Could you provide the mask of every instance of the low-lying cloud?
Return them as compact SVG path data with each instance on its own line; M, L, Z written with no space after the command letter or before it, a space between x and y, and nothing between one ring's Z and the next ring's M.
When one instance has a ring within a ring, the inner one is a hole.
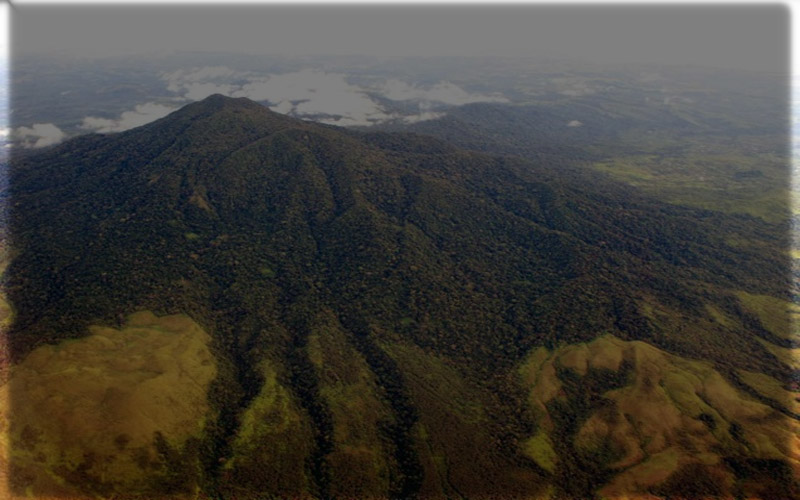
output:
M301 71L255 78L230 95L237 97L245 97L258 101L268 101L273 111L314 119L321 122L343 125L368 125L387 121L396 118L389 114L361 88L347 82L344 75L311 69L306 69Z
M267 104L273 111L323 123L345 126L367 126L390 122L415 123L442 117L448 107L480 102L510 102L503 95L470 92L451 82L441 81L433 85L422 86L394 78L384 80L366 87L350 83L344 74L309 68L293 72L267 75L235 70L225 66L207 66L162 73L161 77L167 83L167 90L176 94L175 101L198 101L216 93L232 97L244 97ZM122 113L117 119L86 115L79 127L84 130L100 133L121 132L150 123L175 111L178 107L148 101ZM53 123L39 123L26 127L19 127L11 132L14 143L29 148L40 148L56 144L66 139L66 134Z
M487 94L471 93L450 82L442 81L426 89L395 79L390 79L384 85L381 92L386 98L396 101L415 101L453 105L461 105L479 102L510 102L506 98L498 94Z
M180 95L181 99L195 101L216 93L234 97L246 97L256 101L267 103L273 111L325 123L347 126L370 125L392 121L411 123L438 118L443 113L435 107L454 106L477 102L509 102L502 95L471 93L450 82L443 81L425 88L396 79L389 79L380 84L367 88L351 84L343 74L308 68L300 71L279 74L259 75L237 71L224 66L215 66L176 71L161 75L167 83L167 89ZM376 97L403 103L403 109L417 111L401 113L395 109L390 109Z
M151 122L163 117L176 110L177 108L171 107L156 103L151 102L137 105L134 110L123 112L118 119L109 119L97 117L84 117L81 128L94 131L100 133L109 133L125 131Z
M28 127L23 126L15 129L12 135L15 140L23 147L30 148L39 148L49 146L60 143L66 136L63 131L52 123L38 123Z
M446 114L442 112L430 112L426 111L413 115L403 116L402 119L403 122L409 124L417 123L423 121L431 120L439 118Z

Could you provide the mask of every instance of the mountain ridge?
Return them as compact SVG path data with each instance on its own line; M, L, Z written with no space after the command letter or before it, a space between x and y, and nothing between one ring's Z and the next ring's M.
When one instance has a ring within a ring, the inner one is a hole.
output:
M247 495L401 497L506 492L511 496L539 495L552 478L574 473L584 478L576 494L591 496L608 476L606 454L580 459L561 453L551 472L519 448L542 424L516 375L520 364L539 348L555 350L612 333L623 342L645 341L675 355L709 359L720 373L732 377L739 368L787 381L789 371L767 344L777 336L736 292L785 300L789 277L780 228L762 221L660 203L595 174L583 173L568 161L548 164L465 151L425 136L358 133L281 116L251 101L214 95L152 123L120 134L75 140L11 163L11 232L18 254L6 271L7 294L16 312L9 338L17 362L39 346L85 336L88 325L124 326L124 318L136 311L187 315L209 333L219 372L209 389L210 415L198 448L167 448L198 468L192 487L222 496L243 488ZM736 248L727 242L755 235L775 247L767 251ZM595 373L578 380L558 371L565 387L596 384ZM264 465L283 461L297 466L274 469L275 482L263 477ZM440 481L443 455L458 480ZM345 473L349 463L370 479L362 483ZM553 427L569 436L578 430L564 421ZM264 444L253 450L243 444L244 434ZM110 488L99 477L91 477L90 488ZM426 386L444 398L425 396ZM569 394L568 404L587 404Z

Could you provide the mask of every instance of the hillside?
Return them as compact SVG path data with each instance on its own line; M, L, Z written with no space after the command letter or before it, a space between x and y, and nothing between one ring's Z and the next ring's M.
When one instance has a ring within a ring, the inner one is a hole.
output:
M152 443L138 442L153 458L109 480L100 455L115 460L108 443L88 444L83 458L58 459L58 430L48 425L17 434L11 415L10 481L16 492L182 497L198 493L213 498L313 497L347 498L591 496L598 492L679 493L687 482L712 494L796 493L797 451L782 447L756 420L767 420L791 434L797 416L787 393L795 368L791 361L792 338L787 228L779 223L663 202L573 165L569 158L549 154L537 160L464 151L437 139L415 134L359 133L287 118L248 100L215 95L138 129L107 136L91 135L12 161L9 196L13 259L5 274L7 298L15 316L8 334L15 367L7 384L9 405L47 404L47 394L28 395L32 360L110 328L130 332L130 314L148 310L151 321L177 314L199 336L207 334L215 370L193 407L204 410L202 429L174 430L174 414L146 428L155 431ZM625 441L629 428L607 424L625 414L653 420L634 406L666 406L673 416L660 447ZM591 356L582 364L562 354L605 339L616 368ZM637 474L657 454L670 453L673 474L638 481ZM765 485L761 468L764 461L789 472ZM742 415L721 412L732 400L754 410ZM211 369L189 356L185 364L208 377ZM109 361L74 357L74 367ZM652 367L638 360L646 354L659 360ZM618 409L599 411L610 399ZM146 364L131 370L160 371ZM568 486L567 474L581 479Z

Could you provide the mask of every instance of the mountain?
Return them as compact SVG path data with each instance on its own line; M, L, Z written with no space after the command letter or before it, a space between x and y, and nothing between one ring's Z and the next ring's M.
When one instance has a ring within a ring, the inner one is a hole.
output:
M786 131L789 123L785 82L781 89L768 79L761 83L764 95L758 95L741 75L727 82L734 88L700 91L701 97L693 93L656 99L638 87L620 95L588 95L575 100L521 104L475 103L455 108L439 118L406 125L382 125L383 130L411 132L434 136L462 148L494 154L523 156L537 163L551 163L567 160L612 176L616 180L630 184L649 196L667 202L729 213L749 214L774 222L792 218L790 160Z
M12 258L5 275L7 300L14 313L8 336L14 365L5 389L10 484L18 492L146 498L485 498L572 497L629 494L794 495L798 463L794 401L790 282L787 227L759 219L660 202L556 154L537 160L461 150L441 140L412 133L363 133L291 119L248 100L215 95L142 127L114 135L89 135L11 162L9 197Z

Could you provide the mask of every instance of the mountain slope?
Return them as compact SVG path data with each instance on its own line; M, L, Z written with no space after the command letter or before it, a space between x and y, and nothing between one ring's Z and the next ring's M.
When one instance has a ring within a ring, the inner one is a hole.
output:
M532 496L560 486L559 473L525 453L524 442L536 434L541 418L527 404L528 387L518 376L519 366L536 347L554 349L610 333L626 341L646 341L675 355L708 359L718 372L733 380L738 370L764 374L780 384L788 381L790 367L779 362L774 350L795 346L758 317L740 294L789 300L785 231L764 221L663 204L560 161L547 164L461 151L443 142L417 135L360 134L283 117L247 100L213 96L148 125L112 136L86 136L11 164L11 232L16 256L6 273L7 293L16 317L9 335L14 359L21 364L38 346L83 336L90 324L119 325L129 313L142 310L191 316L211 335L218 373L208 390L210 410L200 446L173 451L201 471L186 483L170 485L178 495L195 487L211 495L257 498L261 495L335 497ZM103 492L113 487L98 475L84 474L69 487ZM589 474L579 493L591 496L610 476ZM791 416L794 411L761 394L771 412ZM729 241L757 238L763 246L732 247ZM742 383L743 398L759 398L751 387Z

